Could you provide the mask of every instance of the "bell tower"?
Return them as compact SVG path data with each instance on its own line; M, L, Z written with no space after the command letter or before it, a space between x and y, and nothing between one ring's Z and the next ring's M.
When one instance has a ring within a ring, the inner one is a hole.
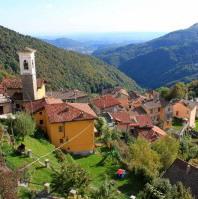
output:
M29 48L26 47L26 48L18 52L19 57L20 69L20 73L22 81L23 100L25 101L29 101L36 100L37 98L37 81L36 77L35 58L35 54L36 50Z

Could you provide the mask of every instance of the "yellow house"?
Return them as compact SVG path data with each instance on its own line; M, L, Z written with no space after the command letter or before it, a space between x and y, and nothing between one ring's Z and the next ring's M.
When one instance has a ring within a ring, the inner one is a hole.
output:
M41 128L44 132L47 132L46 118L45 115L45 105L50 104L55 104L62 103L64 102L60 99L59 99L48 97L40 99L39 100L35 100L31 102L24 103L23 107L24 107L25 110L31 114L34 119L36 123L37 127Z
M64 151L70 152L76 154L88 154L93 152L95 146L94 129L94 119L96 119L96 115L92 109L90 108L88 104L80 103L60 103L55 100L56 103L50 103L42 102L41 105L36 104L35 106L36 108L33 113L33 116L36 121L37 125L43 129L47 134L52 144L53 144L57 147L61 146ZM32 104L28 103L28 109L26 103L26 110L31 110L31 105Z
M186 120L184 119L188 120L189 124L190 127L194 128L195 126L196 110L196 103L186 100L181 100L179 101L174 103L173 106L173 117L180 118Z
M95 146L94 131L94 119L96 119L96 115L93 111L88 104L78 103L64 103L60 104L53 104L45 106L45 112L47 128L47 132L50 140L52 144L53 144L57 147L61 145L61 148L66 151L76 154L88 154L93 152Z

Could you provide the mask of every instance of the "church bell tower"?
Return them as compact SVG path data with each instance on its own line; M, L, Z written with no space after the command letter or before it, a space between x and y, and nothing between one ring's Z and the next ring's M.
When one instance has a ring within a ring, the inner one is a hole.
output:
M29 101L36 100L37 98L37 81L36 77L35 58L35 54L36 50L29 48L26 47L26 48L18 52L19 58L20 67L20 71L22 82L23 100L25 101Z

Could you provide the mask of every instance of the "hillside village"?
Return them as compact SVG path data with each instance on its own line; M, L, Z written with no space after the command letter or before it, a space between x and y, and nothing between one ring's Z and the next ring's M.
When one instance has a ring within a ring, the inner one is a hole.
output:
M0 119L3 125L8 119L16 120L17 116L20 112L31 116L36 125L43 137L47 138L47 141L55 147L53 150L62 150L64 156L70 153L72 157L87 158L92 157L105 147L111 152L116 148L122 157L118 167L112 171L116 175L120 168L129 173L134 170L127 163L127 157L126 149L129 142L133 143L137 140L150 147L169 137L181 145L188 135L194 139L196 147L198 135L198 102L194 99L174 99L168 100L163 98L158 91L152 90L141 92L133 90L128 90L119 86L107 89L103 89L101 93L95 95L75 89L65 89L52 91L46 89L47 81L43 78L37 79L35 60L36 50L27 47L18 52L20 69L20 76L14 77L4 77L0 85ZM175 155L168 165L158 170L162 175L170 180L171 185L174 185L181 181L183 185L190 188L193 196L198 199L197 187L191 183L198 176L198 149L192 158L182 158L182 153L180 148L180 155ZM24 141L16 142L14 148L22 149L21 156L27 155L31 160L33 149L27 148ZM7 128L1 127L1 131L2 151L4 143L12 143L13 136L9 134ZM6 149L0 168L1 173L11 172L9 165L5 164L12 159L6 157ZM49 191L50 183L46 180L44 190L45 197L53 197L53 193ZM124 198L136 198L138 193L133 191L132 184ZM68 198L83 198L83 195L71 189ZM50 158L45 154L42 160L44 165L48 168L51 162ZM147 164L143 157L137 164ZM122 189L118 188L117 193L122 198ZM27 165L36 160L32 158L32 161L28 161ZM42 198L39 193L36 198ZM24 186L24 182L17 185ZM115 140L113 136L119 136ZM190 143L190 148L194 143ZM139 191L143 190L143 185ZM106 124L105 129L102 125Z

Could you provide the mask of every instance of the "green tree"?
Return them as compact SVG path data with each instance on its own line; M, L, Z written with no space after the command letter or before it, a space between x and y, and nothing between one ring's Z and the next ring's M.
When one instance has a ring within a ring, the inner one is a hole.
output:
M187 94L188 90L185 84L181 82L176 83L173 87L172 87L168 96L169 99L183 99L187 97Z
M16 118L14 122L14 133L17 139L21 139L24 140L25 136L30 135L32 135L35 131L36 124L35 123L30 115L24 112L23 112L16 114Z
M104 183L97 189L93 191L92 190L91 197L93 199L118 199L120 198L115 187L113 182L111 181L107 181L109 180L105 179Z
M69 193L71 189L74 189L78 191L78 193L83 194L84 194L86 189L90 182L90 178L89 175L86 170L85 170L78 165L73 163L69 163L62 165L61 169L59 172L55 171L52 175L52 179L51 186L52 192L55 192L62 196L68 196Z
M98 117L96 121L95 122L95 126L98 131L98 132L102 133L103 131L107 126L108 125L104 117Z
M168 136L167 136L162 139L160 139L154 143L152 145L152 149L156 151L159 155L160 156L160 160L163 166L163 169L167 169L173 162L177 156L179 151L179 142L175 139Z
M167 99L170 91L171 90L167 87L161 87L158 89L157 90L160 94L161 97L165 99Z
M139 174L139 172L145 176L145 178L152 178L158 176L160 168L161 168L160 158L158 154L153 150L151 149L150 144L149 142L143 139L139 138L134 142L135 143L130 145L131 159L129 163L129 169Z
M137 197L139 199L193 199L192 195L190 190L185 188L181 182L177 183L177 184L172 186L169 181L168 179L158 178L159 179L155 179L151 184L149 183L146 184L143 191L140 192Z
M177 182L177 184L173 186L171 194L171 199L193 199L192 193L191 193L190 189L185 187L180 181L178 184Z

